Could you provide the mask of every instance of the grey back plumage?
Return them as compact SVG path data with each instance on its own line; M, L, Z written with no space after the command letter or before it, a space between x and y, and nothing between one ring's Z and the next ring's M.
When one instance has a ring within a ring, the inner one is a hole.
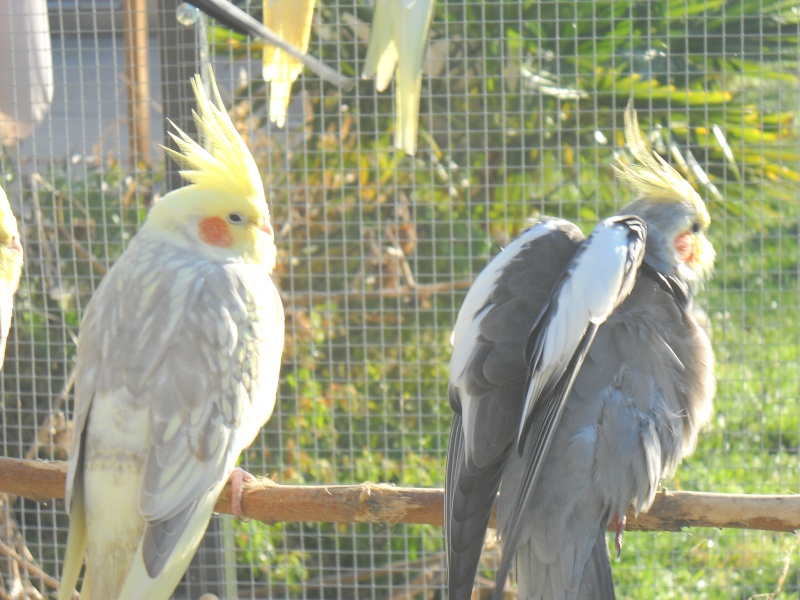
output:
M603 535L611 518L623 515L630 504L638 511L648 509L663 477L671 475L681 458L692 450L699 426L706 422L713 388L710 345L692 317L655 281L642 275L628 299L600 329L570 393L556 437L543 465L542 476L530 498L523 522L509 523L510 504L516 496L526 468L525 454L511 453L506 463L499 504L499 528L521 526L520 544L531 546L525 556L531 563L523 566L518 556L518 569L529 576L526 587L537 592L523 598L578 598L585 569L597 544L597 535Z
M446 537L448 542L449 598L455 600L470 598L483 542L506 460L518 430L527 375L524 352L530 326L583 238L579 228L565 221L554 220L526 231L505 251L509 259L494 271L487 267L476 280L467 296L458 318L454 335L455 350L451 365L450 403L455 413L451 431L446 472ZM538 265L552 264L553 270L542 275ZM470 355L463 357L457 355L459 348L470 348Z
M609 554L604 531L599 531L591 555L584 568L579 589L578 600L614 600L615 596Z

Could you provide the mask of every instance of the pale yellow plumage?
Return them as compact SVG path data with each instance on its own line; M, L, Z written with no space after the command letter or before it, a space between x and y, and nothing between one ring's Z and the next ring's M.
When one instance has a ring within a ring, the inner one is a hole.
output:
M263 56L263 78L270 83L270 120L280 127L284 126L293 83L303 71L304 66L302 62L274 46L265 45ZM263 0L263 15L264 25L274 31L286 41L298 47L301 51L306 52L308 48L315 0Z
M376 88L380 91L386 90L394 74L396 78L395 101L395 113L396 117L394 145L411 156L416 152L423 58L427 46L428 32L436 0L375 0L375 5L371 36L362 78L376 78Z
M23 259L23 254L19 239L17 223L4 190L0 186L0 370L3 365L5 356L6 344L13 312L13 298L20 281Z
M251 443L272 412L275 401L284 331L282 304L270 277L275 261L275 249L264 192L256 164L223 108L212 74L210 97L205 94L199 76L193 82L198 102L196 121L203 147L179 130L175 136L180 152L171 154L184 166L183 176L192 184L169 193L153 207L144 225L101 283L86 310L79 337L75 392L74 439L67 480L67 498L71 519L60 594L61 600L71 597L85 554L87 565L82 598L168 599L192 558L206 528L216 500L241 451Z

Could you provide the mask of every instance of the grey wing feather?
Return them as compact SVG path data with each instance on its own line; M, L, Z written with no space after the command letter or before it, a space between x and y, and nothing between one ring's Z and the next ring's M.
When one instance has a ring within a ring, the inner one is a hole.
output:
M261 306L261 314L255 314L248 298L252 281L245 286L234 270L216 270L205 278L202 292L185 314L186 327L177 332L173 347L155 373L151 384L155 395L151 410L151 447L144 468L139 508L148 523L143 547L145 563L151 576L162 568L183 531L183 526L191 517L198 502L220 482L226 480L240 453L250 443L271 412L276 393L278 369L283 342L283 325L279 299L269 279L263 278L262 302L272 297L277 305ZM263 347L273 347L273 353L265 352Z
M474 476L468 479L459 477L464 463L463 435L461 428L461 416L455 413L451 427L446 474L445 499L446 504L445 533L448 550L449 580L449 598L471 598L473 582L483 546L484 539L499 486L500 476L503 470L497 469L490 470L486 479ZM460 480L473 486L467 490L459 488Z
M241 450L250 443L271 412L275 399L284 333L283 313L279 298L266 269L238 264L221 265L202 260L188 251L151 242L143 229L97 288L83 320L78 347L73 445L67 481L69 502L82 462L82 439L94 397L100 393L126 388L135 401L147 405L150 412L150 448L143 471L139 508L148 525L144 561L152 577L167 560L195 506L220 480L225 481Z
M132 240L128 249L117 261L96 289L84 314L79 333L76 364L72 444L66 486L66 502L69 509L77 473L83 462L82 449L85 430L95 395L126 387L133 396L143 401L143 389L169 349L174 333L181 325L182 318L159 320L155 316L170 310L181 316L185 307L194 303L202 286L202 278L182 281L176 280L174 272L152 268L159 260L168 261L172 256L152 244L144 230Z
M535 551L531 543L519 547L517 577L519 598L574 598L574 600L615 600L615 593L607 545L605 537L605 531L601 529L594 540L594 545L582 571L576 590L568 592L548 576L546 571L533 555Z
M518 581L529 593L520 597L538 597L547 590L556 590L563 598L613 598L613 583L602 567L605 554L605 530L611 516L623 513L631 504L636 510L647 509L662 477L669 473L696 437L698 424L706 422L712 390L709 341L673 297L659 283L640 273L635 288L623 305L599 328L569 397L558 431L526 510L517 566ZM500 523L506 522L514 499L520 496L519 486L529 468L524 457L511 452L505 468L498 518Z
M512 564L519 538L522 532L521 521L533 489L537 482L541 465L550 447L550 443L576 376L597 331L597 325L590 324L563 376L539 398L532 418L526 429L527 435L523 437L520 453L524 455L525 468L522 473L521 481L505 487L503 491L506 496L513 495L508 501L513 507L509 516L503 519L499 526L504 551L496 576L495 598L502 598L504 582Z
M547 373L549 366L542 364L546 356L544 345L551 326L558 326L557 319L563 319L558 300L573 276L580 277L579 265L595 239L595 234L578 250L544 305L527 341L525 354L529 364L526 388L530 394L532 385L541 391L536 395L530 415L521 425L517 451L524 456L525 467L521 483L514 482L514 496L504 502L511 502L511 512L499 523L504 552L496 576L495 598L501 598L505 579L511 567L522 530L522 517L538 479L544 459L549 449L570 392L601 323L590 320L576 325L585 327L574 348L566 348L570 354L563 371L556 370L543 384L535 382L540 373ZM596 228L597 235L605 235L621 224L626 248L625 262L621 266L621 278L618 288L609 288L607 292L615 296L609 307L618 305L632 290L643 257L646 232L644 223L636 217L624 217L605 221ZM615 246L600 245L600 252L616 251ZM578 304L582 299L567 297L566 301ZM616 273L616 266L609 270ZM616 237L610 238L616 244ZM597 259L604 259L602 253Z
M590 558L587 562L582 575L578 596L578 600L615 600L615 593L605 532L601 527L596 540Z
M490 263L477 279L464 301L454 333L454 348L451 366L450 402L455 413L448 447L445 514L448 557L449 597L453 600L470 598L486 530L506 458L516 437L521 416L527 370L524 359L524 349L527 336L548 297L583 237L579 229L567 221L553 220L537 225L525 232Z

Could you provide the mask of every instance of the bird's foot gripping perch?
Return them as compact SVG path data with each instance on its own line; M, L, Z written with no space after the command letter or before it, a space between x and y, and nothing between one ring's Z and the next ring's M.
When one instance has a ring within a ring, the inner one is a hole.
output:
M617 554L617 558L620 558L621 554L623 538L626 522L626 518L625 514L621 519L615 514L615 547Z
M255 481L255 477L251 474L236 466L231 472L228 479L231 487L231 512L235 518L240 519L243 517L243 509L242 505L243 491L243 484L251 481Z

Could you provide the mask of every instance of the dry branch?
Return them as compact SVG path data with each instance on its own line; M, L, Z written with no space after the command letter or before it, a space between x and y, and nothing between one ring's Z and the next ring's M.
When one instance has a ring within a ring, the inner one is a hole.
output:
M404 488L383 484L294 486L277 484L267 479L246 483L243 498L243 516L268 523L277 522L404 523L442 525L443 507L443 493L442 489ZM628 514L627 530L662 531L678 531L687 527L733 528L785 532L800 530L800 495L749 495L662 491L657 495L654 505L647 514ZM0 492L6 492L36 501L48 501L54 498L63 498L67 463L62 461L42 462L0 457ZM218 512L230 514L230 491L227 485L215 507Z
M59 582L55 579L47 574L38 566L17 553L7 545L0 541L0 554L8 557L15 561L23 568L28 571L29 575L39 578L48 586L57 590L59 589Z

